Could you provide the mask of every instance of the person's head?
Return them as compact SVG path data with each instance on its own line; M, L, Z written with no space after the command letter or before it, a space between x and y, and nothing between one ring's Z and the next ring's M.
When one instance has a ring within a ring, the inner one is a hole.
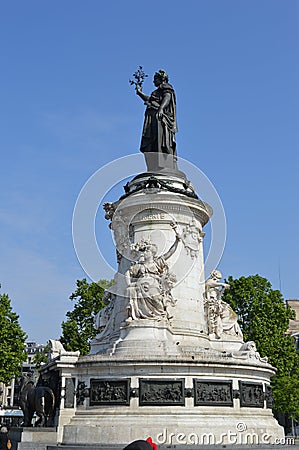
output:
M159 71L154 74L154 84L157 88L159 86L164 82L168 82L168 76L166 72L164 70L160 69Z
M145 441L146 440L137 440L131 443L122 450L153 450L157 449L157 445L153 443L151 438L149 438Z

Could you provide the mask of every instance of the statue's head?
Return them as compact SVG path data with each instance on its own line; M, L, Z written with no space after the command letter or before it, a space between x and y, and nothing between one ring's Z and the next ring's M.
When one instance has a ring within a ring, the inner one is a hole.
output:
M155 256L157 253L158 249L157 245L149 240L142 239L142 240L136 243L131 245L131 249L134 251L139 253L139 262L141 257L142 260L143 259L147 259L150 255Z
M220 271L215 269L215 271L214 269L211 273L211 277L214 278L218 279L219 281L222 277L222 275Z
M146 260L156 256L158 250L157 245L153 243L150 241L148 241L145 246L143 250L143 253Z
M160 69L159 71L154 74L154 85L157 87L164 82L168 82L168 76L165 70Z
M154 256L157 255L158 249L157 245L153 243L151 243L150 250Z

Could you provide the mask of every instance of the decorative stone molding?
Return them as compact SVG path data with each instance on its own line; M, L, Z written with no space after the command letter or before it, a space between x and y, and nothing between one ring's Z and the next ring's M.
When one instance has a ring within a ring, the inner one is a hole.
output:
M191 256L192 259L196 258L198 255L200 248L200 244L205 234L206 233L200 232L200 231L196 225L194 218L192 221L190 221L188 225L183 228L181 236L182 242L186 250L187 254Z
M261 356L257 350L255 342L251 341L248 341L241 346L239 351L237 352L231 353L231 357L238 359L250 360L254 360L260 362L267 363L269 358L265 357L261 357Z
M113 203L111 202L107 202L103 204L103 208L105 211L106 212L105 217L106 220L112 220L114 214L117 206L117 202Z
M170 215L185 214L189 215L191 220L193 217L201 222L202 226L204 226L213 214L212 208L206 203L202 201L189 198L183 198L179 196L174 199L173 195L163 191L163 195L152 193L150 195L140 199L140 194L133 195L122 200L112 203L107 202L103 206L106 213L104 217L108 220L113 220L115 213L120 211L130 224L135 215L149 209L158 211L164 213L169 213Z
M50 347L50 348L48 352L47 359L47 363L48 363L60 357L70 357L74 359L74 361L79 358L80 352L81 351L70 352L72 351L66 351L63 346L61 342L58 340L49 339Z
M161 190L165 190L173 193L180 194L190 197L194 199L199 199L195 192L191 184L188 180L180 180L182 186L183 187L179 188L175 186L178 185L178 179L172 180L167 177L163 178L154 176L150 176L142 180L138 181L135 179L133 183L129 182L124 186L125 194L120 198L122 199L128 196L143 190L153 190L157 192Z

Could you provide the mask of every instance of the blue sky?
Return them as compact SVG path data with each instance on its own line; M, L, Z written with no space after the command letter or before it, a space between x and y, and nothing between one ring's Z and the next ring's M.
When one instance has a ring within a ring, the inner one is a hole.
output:
M0 221L1 241L0 276L3 291L11 296L13 309L20 315L21 325L31 339L42 343L60 336L60 325L72 303L67 299L75 288L76 280L85 276L74 251L71 232L73 208L81 188L94 172L111 161L129 154L138 153L144 108L127 81L140 64L149 75L143 90L149 94L153 88L152 75L157 69L165 68L177 93L179 131L177 138L179 155L197 166L208 176L221 197L227 219L227 242L219 268L225 277L259 274L269 279L274 288L281 289L285 298L298 298L298 142L298 3L294 0L208 0L167 1L157 3L86 0L66 0L62 2L12 1L0 5L1 78L0 135L1 161ZM98 220L98 242L113 263L114 255L106 241L107 224L100 216ZM113 191L107 194L107 200L114 201Z

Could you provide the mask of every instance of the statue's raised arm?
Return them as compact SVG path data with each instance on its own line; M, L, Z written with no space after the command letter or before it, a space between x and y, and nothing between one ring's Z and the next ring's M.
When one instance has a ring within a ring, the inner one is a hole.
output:
M177 224L173 222L172 224L171 222L171 226L175 233L175 240L174 242L167 252L162 256L164 259L165 260L169 259L175 252L178 246L178 244L181 240L181 237L177 230Z

